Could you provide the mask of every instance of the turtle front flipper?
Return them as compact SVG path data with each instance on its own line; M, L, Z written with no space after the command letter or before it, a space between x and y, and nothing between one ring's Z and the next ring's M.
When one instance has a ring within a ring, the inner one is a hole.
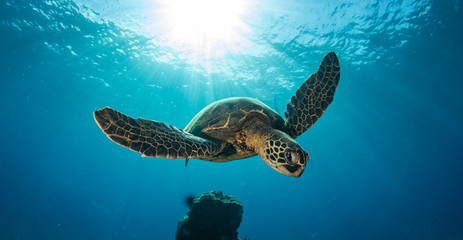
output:
M212 157L218 155L223 147L221 144L193 135L175 127L161 122L153 121L139 118L135 119L107 107L94 112L94 117L98 125L109 138L116 143L132 150L143 154L143 156L165 158L173 159L178 158L199 158Z
M338 58L334 52L329 52L324 58L317 72L311 75L300 87L296 92L296 94L291 98L291 102L287 106L287 110L285 113L285 132L292 137L295 138L303 133L311 127L322 115L332 101L340 78L340 66Z

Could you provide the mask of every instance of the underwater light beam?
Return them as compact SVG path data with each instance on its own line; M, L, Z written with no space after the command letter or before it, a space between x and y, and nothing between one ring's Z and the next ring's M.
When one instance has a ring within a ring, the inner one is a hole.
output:
M194 1L188 0L161 0L161 4L163 17L163 23L166 30L167 44L179 51L196 53L197 54L206 54L217 55L217 52L223 51L227 47L227 51L232 50L241 42L242 34L247 31L247 25L241 20L247 9L247 4L242 0L198 0Z

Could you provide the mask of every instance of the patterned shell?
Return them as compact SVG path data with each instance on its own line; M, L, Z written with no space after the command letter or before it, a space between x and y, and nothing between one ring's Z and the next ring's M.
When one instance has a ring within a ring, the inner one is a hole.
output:
M260 101L252 98L242 97L233 97L214 102L206 107L197 114L184 129L185 131L200 137L208 139L217 139L224 140L236 137L234 134L241 129L241 121L251 112L258 112L263 113L263 117L268 117L268 120L264 119L263 120L268 122L272 128L282 130L284 126L284 120L279 114ZM208 136L207 132L214 132Z

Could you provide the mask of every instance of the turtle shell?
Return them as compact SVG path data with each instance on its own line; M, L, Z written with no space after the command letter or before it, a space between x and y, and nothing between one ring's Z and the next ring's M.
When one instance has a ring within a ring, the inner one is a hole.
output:
M242 124L244 120L250 117L259 117L263 121L269 124L272 128L282 130L284 125L284 120L278 113L260 101L252 98L242 97L234 97L232 98L228 98L211 103L197 114L184 129L185 131L200 137L212 140L222 140L230 143L233 142L237 132L241 131Z

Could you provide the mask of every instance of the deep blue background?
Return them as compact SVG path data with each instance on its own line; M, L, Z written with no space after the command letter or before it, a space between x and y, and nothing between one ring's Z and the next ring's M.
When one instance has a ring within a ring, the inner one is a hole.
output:
M54 2L7 1L0 3L0 234L0 239L173 239L177 222L187 211L181 204L181 197L189 191L198 194L217 189L235 196L244 204L243 221L239 230L241 236L247 235L255 239L463 239L463 165L462 161L463 83L463 20L460 1L413 2L419 11L409 13L408 18L374 19L374 25L403 23L407 26L383 32L362 27L371 19L361 19L365 24L348 26L322 36L327 42L312 45L289 39L279 41L256 21L256 31L279 55L248 56L244 53L230 58L229 72L204 72L192 70L187 62L163 62L149 54L161 55L170 51L129 30L121 28L110 20L96 21L87 17L81 6L70 1ZM219 164L193 160L184 169L184 161L146 158L119 146L107 139L94 122L91 112L107 105L131 116L153 119L184 127L195 114L210 102L232 96L257 97L282 113L291 96L306 77L316 69L324 54L334 50L340 58L342 71L340 84L334 102L316 125L297 140L311 155L308 168L299 179L284 176L269 168L259 157ZM287 81L278 85L269 75L259 74L254 79L250 73L255 70L263 74L274 66L278 67L274 76L285 76ZM344 5L328 4L325 10L334 17L351 12ZM307 25L297 37L315 33ZM286 23L283 17L275 21L274 31ZM356 9L360 12L374 9L379 5L372 2L367 9ZM277 7L268 2L264 12ZM355 52L359 46L365 47L365 51ZM354 42L365 37L368 41Z

